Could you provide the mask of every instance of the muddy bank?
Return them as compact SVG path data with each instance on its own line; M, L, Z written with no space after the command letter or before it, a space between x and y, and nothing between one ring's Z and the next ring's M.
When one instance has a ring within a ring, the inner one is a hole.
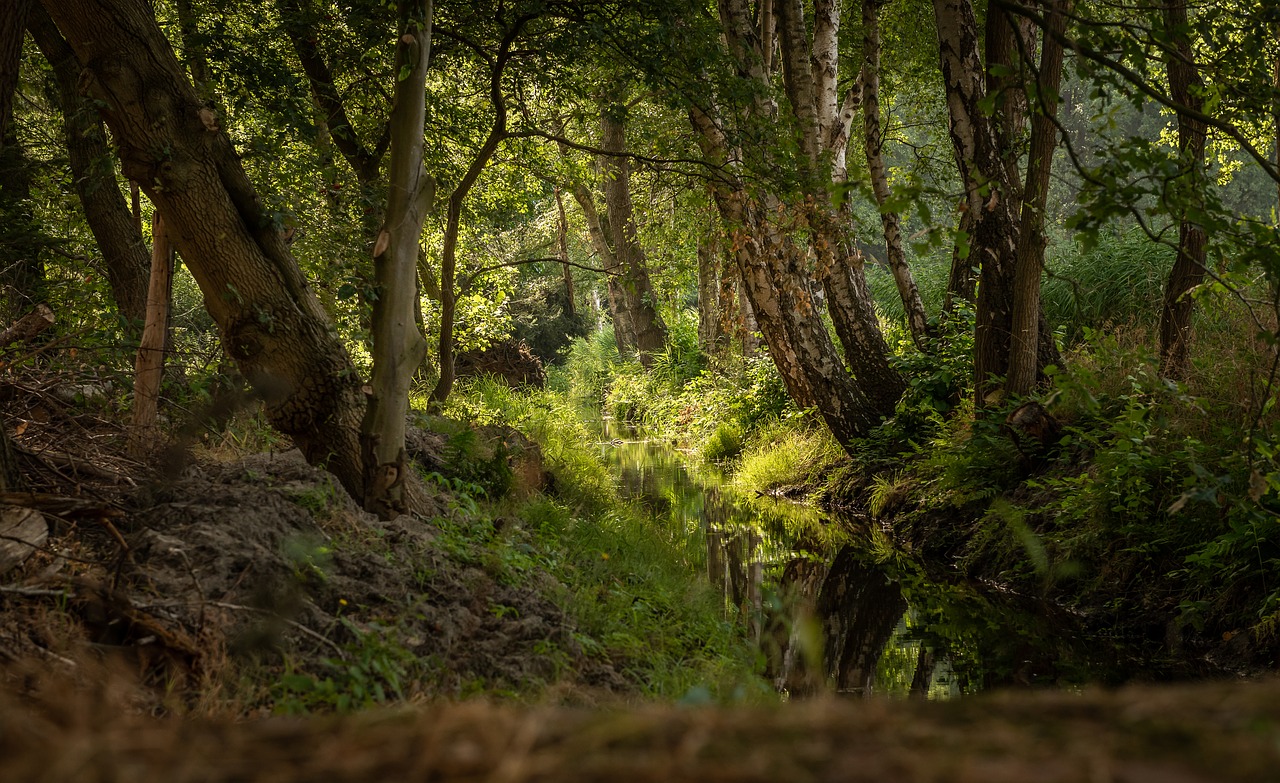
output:
M158 720L120 714L109 698L69 698L65 691L0 702L0 779L29 782L74 780L91 783L121 780L214 781L368 781L373 780L617 782L789 781L899 781L903 783L1000 783L1273 781L1280 761L1280 683L1266 682L1094 691L1077 694L1055 691L990 694L956 702L822 701L763 710L653 708L627 713L558 708L530 709L474 703L374 711L343 719Z

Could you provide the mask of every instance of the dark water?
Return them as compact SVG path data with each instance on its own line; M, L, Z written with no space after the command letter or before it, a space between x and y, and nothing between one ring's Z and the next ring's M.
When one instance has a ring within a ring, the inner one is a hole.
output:
M738 619L765 653L769 675L779 690L797 697L832 691L850 695L892 694L944 698L993 686L1061 684L1108 678L1107 652L1082 641L1078 619L1032 598L1004 593L986 585L939 582L889 544L884 535L864 520L828 518L814 509L785 500L732 492L715 472L690 476L672 445L650 439L607 418L602 424L601 454L614 471L624 494L653 517L655 524L680 526L704 562L707 578L723 595L726 614Z

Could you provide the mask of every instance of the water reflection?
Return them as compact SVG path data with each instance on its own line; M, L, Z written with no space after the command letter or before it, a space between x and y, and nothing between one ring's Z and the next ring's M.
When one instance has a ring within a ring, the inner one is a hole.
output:
M648 440L608 418L602 424L601 454L617 475L621 491L652 517L656 529L682 538L692 567L702 571L723 596L726 615L739 619L765 655L768 676L782 692L798 698L828 691L856 697L882 693L942 698L999 684L1031 684L1070 679L1095 662L1073 642L1074 618L1003 597L997 602L983 586L935 583L891 547L880 532L870 528L855 536L845 533L858 525L828 520L814 509L769 497L744 498L727 490L716 473L690 477L673 445Z

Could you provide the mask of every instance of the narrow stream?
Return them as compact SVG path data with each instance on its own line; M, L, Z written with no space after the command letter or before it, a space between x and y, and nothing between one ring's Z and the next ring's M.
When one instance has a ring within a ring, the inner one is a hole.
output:
M727 489L718 474L689 475L672 445L644 437L643 433L607 418L602 421L601 455L616 475L622 492L659 523L682 527L711 581L723 595L726 614L740 621L765 654L769 676L779 690L797 698L828 691L854 696L886 694L945 698L997 685L1061 684L1108 678L1097 650L1085 649L1073 618L1020 596L1004 595L982 585L936 584L865 525L830 518L809 507L773 497L744 497Z

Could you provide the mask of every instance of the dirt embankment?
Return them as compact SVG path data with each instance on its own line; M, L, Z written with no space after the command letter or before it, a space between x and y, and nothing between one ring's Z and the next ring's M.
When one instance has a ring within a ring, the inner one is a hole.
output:
M40 659L69 674L86 658L125 661L149 683L172 691L189 704L209 697L209 688L245 709L357 707L395 698L462 695L480 691L532 693L551 683L574 682L589 688L626 687L608 664L585 657L574 639L572 622L550 597L556 588L547 574L532 573L518 583L496 576L464 536L447 537L435 523L406 517L384 523L358 509L325 472L308 466L297 451L220 461L206 458L188 466L178 478L138 482L139 488L122 491L115 503L99 503L105 517L71 524L54 517L49 542L19 568L0 577L0 663ZM436 521L443 525L466 516L442 489Z

